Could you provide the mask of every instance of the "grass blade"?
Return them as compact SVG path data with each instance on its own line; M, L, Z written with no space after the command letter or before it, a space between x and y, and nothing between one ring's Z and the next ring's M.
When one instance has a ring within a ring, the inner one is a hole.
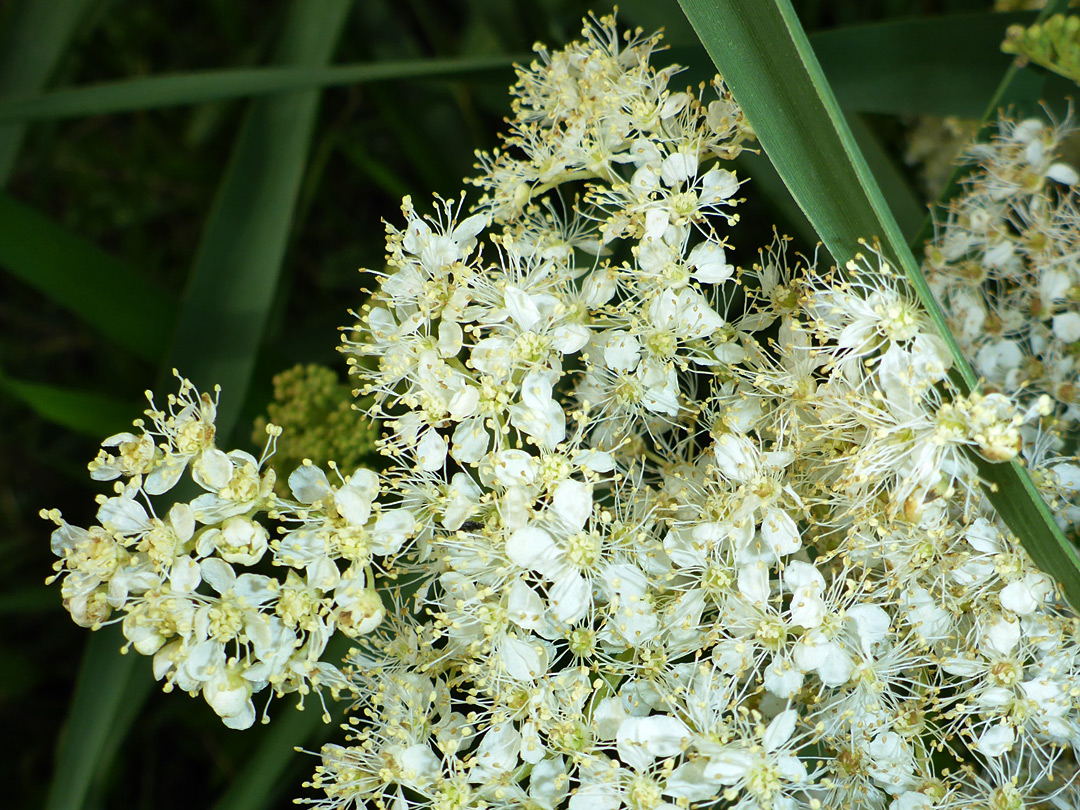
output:
M959 385L970 391L978 385L974 372L960 353L906 243L856 144L789 0L771 0L749 3L732 0L680 0L681 5L758 135L761 144L840 268L858 251L858 238L880 238L886 258L904 271L954 357ZM980 464L980 472L987 484L988 498L1040 568L1055 575L1069 603L1080 609L1080 558L1062 534L1026 470L1016 461L1004 465Z
M206 226L165 368L177 366L202 384L220 382L228 386L217 421L220 434L226 438L233 427L244 395L281 267L291 212L295 201L317 108L316 90L254 102L245 119L217 199ZM83 806L93 775L106 769L103 757L116 747L137 715L138 693L125 691L131 677L149 679L148 662L135 655L120 656L115 653L122 640L105 630L92 635L70 712L45 810L74 810ZM281 62L308 65L328 63L352 0L294 0L278 54Z
M38 93L50 76L92 0L56 0L46 3L35 0L19 0L9 11L8 23L0 40L0 99ZM0 126L0 188L6 186L25 135L25 127L18 125Z
M147 360L157 363L162 356L175 315L175 303L166 292L92 243L77 236L30 207L0 192L0 266L69 310L118 344Z
M75 432L99 438L111 435L130 425L131 411L130 403L105 395L46 384L13 379L0 372L0 390L12 397L25 403L41 417Z
M69 716L61 735L57 756L58 770L50 785L45 804L46 810L77 810L82 807L91 785L104 761L100 755L107 740L117 727L116 720L131 699L130 689L133 677L152 682L149 660L135 654L120 655L116 652L125 641L117 625L111 625L91 635L87 643L69 712Z
M204 232L185 295L183 308L173 339L169 367L177 367L205 390L218 383L230 392L218 412L219 428L227 433L238 414L249 381L279 277L295 205L312 136L318 100L317 91L305 91L254 101L244 122ZM306 11L295 14L282 49L282 60L306 66L327 62L335 37L329 37L349 6L349 0L322 0L297 4Z
M255 97L328 87L410 79L475 79L486 74L500 80L509 79L509 69L515 61L528 60L528 54L509 56L409 60L326 67L308 66L215 70L140 78L57 91L43 95L9 99L0 103L0 123L30 121L129 112L243 97Z

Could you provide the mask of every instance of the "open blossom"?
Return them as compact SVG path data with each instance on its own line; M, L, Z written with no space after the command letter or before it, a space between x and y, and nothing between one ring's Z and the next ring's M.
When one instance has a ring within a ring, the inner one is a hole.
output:
M304 462L278 487L266 458L217 447L214 400L185 381L165 410L106 440L90 474L115 485L88 529L47 511L65 606L81 626L120 621L129 646L153 659L157 678L203 699L233 729L253 724L257 695L325 688L352 698L355 718L344 741L325 746L313 781L319 808L617 810L788 810L1012 808L1073 801L1080 726L1076 617L993 511L982 492L978 465L1032 457L1040 483L1070 505L1080 488L1076 462L1058 457L1048 418L1072 419L1065 349L1080 337L1069 303L1073 281L1047 266L1025 281L1025 239L961 211L934 262L950 316L1000 326L967 330L991 386L964 396L950 383L951 354L903 280L871 244L849 264L850 282L792 257L779 237L749 270L733 265L741 178L730 165L753 135L722 82L683 91L670 84L678 69L651 66L660 36L621 35L611 18L587 20L582 40L520 69L505 148L479 156L476 207L437 198L430 216L405 199L400 224L387 224L387 268L342 341L363 405L381 431L379 463L348 470ZM1030 195L1074 180L1054 156L1058 131L1020 124L978 159L1010 161L1011 170L979 193L1037 223ZM1018 297L1038 288L1049 307L1027 325L956 280L951 268L973 256ZM166 510L155 501L187 474L201 494ZM1017 388L1029 353L1039 351L1052 375ZM335 633L354 645L341 669L320 659Z

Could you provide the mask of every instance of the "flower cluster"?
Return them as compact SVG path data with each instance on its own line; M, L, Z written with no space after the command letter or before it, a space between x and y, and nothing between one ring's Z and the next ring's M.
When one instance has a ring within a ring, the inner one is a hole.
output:
M281 428L270 463L278 476L278 493L284 495L289 494L285 485L289 473L306 459L323 466L332 459L343 469L354 470L373 450L376 437L371 425L352 406L353 401L349 387L341 383L336 372L327 366L310 364L294 366L273 376L273 401L268 404L267 417L256 418L253 431L253 441L259 443L269 423Z
M1074 257L1080 217L1074 187L1080 180L1076 170L1058 159L1062 141L1071 131L1065 126L1048 126L1035 118L1017 122L1004 117L999 124L999 133L990 143L974 145L968 152L975 169L966 176L963 192L952 201L938 238L928 248L923 272L948 313L954 336L991 391L1022 392L1027 399L1049 394L1069 427L1077 426L1080 377L1075 350L1080 344L1080 267Z
M203 697L230 728L248 728L255 720L252 695L268 687L277 695L325 686L336 692L349 686L337 668L319 660L335 631L354 637L381 622L383 606L373 587L372 555L393 553L392 533L381 532L379 542L368 542L365 524L394 521L392 510L371 509L379 487L376 474L361 469L335 487L318 468L302 466L288 479L296 501L280 500L274 493L276 475L265 462L280 429L268 425L269 449L260 460L241 450L221 451L215 441L216 399L181 380L179 395L170 395L164 411L150 399L149 423L136 421L138 432L112 435L89 467L95 481L117 481L112 497L99 497L98 524L86 529L67 523L57 509L41 513L58 526L51 536L66 607L78 625L98 629L118 613L129 648L153 657L155 677L165 680L167 692L175 687ZM174 494L186 474L201 493L186 503ZM283 579L252 570L266 559L287 569ZM280 527L276 537L270 534L275 521Z
M404 226L387 225L387 269L341 345L371 417L383 427L381 473L362 469L335 484L314 464L303 464L289 479L293 499L276 498L267 484L238 512L212 508L232 490L173 439L201 406L188 396L151 438L113 437L122 455L93 464L100 478L130 477L89 533L62 524L55 536L72 613L86 620L89 601L139 617L149 595L178 589L114 515L186 465L204 489L169 557L171 569L193 572L183 598L202 611L227 559L222 521L264 513L280 526L267 546L289 577L245 610L226 664L258 688L267 669L254 638L264 625L294 632L276 663L323 634L298 635L292 604L325 631L353 634L357 643L341 670L315 670L350 691L356 706L345 742L325 746L313 781L319 808L653 810L707 806L735 810L947 810L1077 804L1075 747L1080 741L1078 622L1049 576L1038 571L983 496L977 463L1008 462L1055 406L1047 395L1016 402L1003 389L963 396L949 384L950 354L907 287L872 245L838 276L792 260L779 238L746 270L728 261L741 180L726 164L753 136L722 83L678 93L667 87L676 70L650 66L659 38L619 34L611 18L588 21L583 40L518 71L514 120L503 151L480 156L478 184L487 193L473 212L439 199L432 217L403 202ZM196 623L154 627L176 682L199 689L183 662L200 643L220 644ZM109 537L113 563L98 565L97 536ZM130 586L140 564L156 574Z

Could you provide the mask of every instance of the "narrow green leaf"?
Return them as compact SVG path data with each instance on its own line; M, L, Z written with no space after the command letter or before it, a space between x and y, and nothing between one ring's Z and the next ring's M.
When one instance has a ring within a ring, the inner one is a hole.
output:
M281 266L290 220L317 110L318 93L310 91L253 102L244 122L204 233L165 368L176 366L205 387L218 381L226 386L216 424L223 439L230 433L246 390ZM45 810L72 810L83 807L93 776L105 770L109 756L138 714L139 690L127 689L131 676L151 680L148 661L137 655L119 656L115 652L122 642L112 628L93 634L68 718ZM328 63L352 0L293 0L278 56L280 62L311 67Z
M0 192L0 266L74 313L81 319L136 355L156 363L162 356L174 317L176 303L163 290L92 243L72 233L31 207Z
M72 37L92 0L52 0L46 3L39 0L18 0L8 11L7 24L0 39L0 99L36 94L44 86ZM25 134L25 127L20 125L0 126L0 188L6 186Z
M43 95L14 98L0 102L0 123L29 121L128 112L242 97L257 97L327 87L413 79L477 79L486 75L500 79L508 78L509 69L515 61L528 60L528 55L410 60L324 67L308 66L215 70L140 78L57 91Z
M119 431L131 423L131 405L126 401L96 393L71 389L53 385L12 379L0 372L0 391L23 402L43 418L73 431L98 438L103 438Z
M153 683L149 660L136 654L120 655L116 652L124 642L119 626L111 625L91 635L84 653L67 722L61 733L57 756L58 770L50 785L45 804L46 810L77 810L82 807L87 793L103 762L100 754L106 741L114 731L118 715L130 709L132 678L140 678Z
M280 275L292 217L310 145L318 101L318 91L303 91L255 101L247 114L202 237L173 340L169 366L177 368L205 390L219 383L229 392L218 411L218 428L227 434L234 423L244 398ZM281 53L281 61L305 67L316 67L327 62L350 0L298 1Z
M941 313L850 131L789 0L760 0L751 4L734 0L680 0L682 7L758 135L761 144L840 268L859 251L858 238L880 238L884 255L906 275L953 355L958 384L968 392L978 386L974 372L958 350ZM1062 534L1024 467L1015 461L1007 464L979 464L989 500L1041 569L1055 575L1071 605L1080 608L1080 558Z

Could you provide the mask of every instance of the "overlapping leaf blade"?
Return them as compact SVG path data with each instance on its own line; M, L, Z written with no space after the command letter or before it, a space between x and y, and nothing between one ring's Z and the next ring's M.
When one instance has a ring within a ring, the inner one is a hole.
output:
M789 0L762 0L750 3L733 0L679 0L712 59L746 113L763 147L840 268L859 251L858 239L879 239L885 256L903 270L953 354L958 384L970 391L978 384L974 373L960 351L857 146ZM979 464L990 501L1039 566L1057 578L1069 603L1080 609L1080 558L1062 534L1024 467L1015 461L1007 464Z
M505 78L515 58L509 56L445 59L421 59L320 67L278 67L216 70L153 76L54 91L48 94L11 98L0 103L0 123L30 121L129 112L244 97L256 97L319 88L408 79L476 79L485 75Z
M0 391L23 402L35 411L39 416L73 431L100 438L110 435L125 427L131 419L129 404L117 398L101 394L11 378L0 372Z
M6 27L0 40L0 99L36 93L43 87L63 53L85 13L95 0L53 0L45 4L39 0L17 0L9 10ZM0 187L6 186L25 134L25 127L16 122L0 127Z
M79 237L34 209L0 192L0 266L66 308L119 345L154 363L160 362L175 316L176 303L171 296L148 279L92 243Z

